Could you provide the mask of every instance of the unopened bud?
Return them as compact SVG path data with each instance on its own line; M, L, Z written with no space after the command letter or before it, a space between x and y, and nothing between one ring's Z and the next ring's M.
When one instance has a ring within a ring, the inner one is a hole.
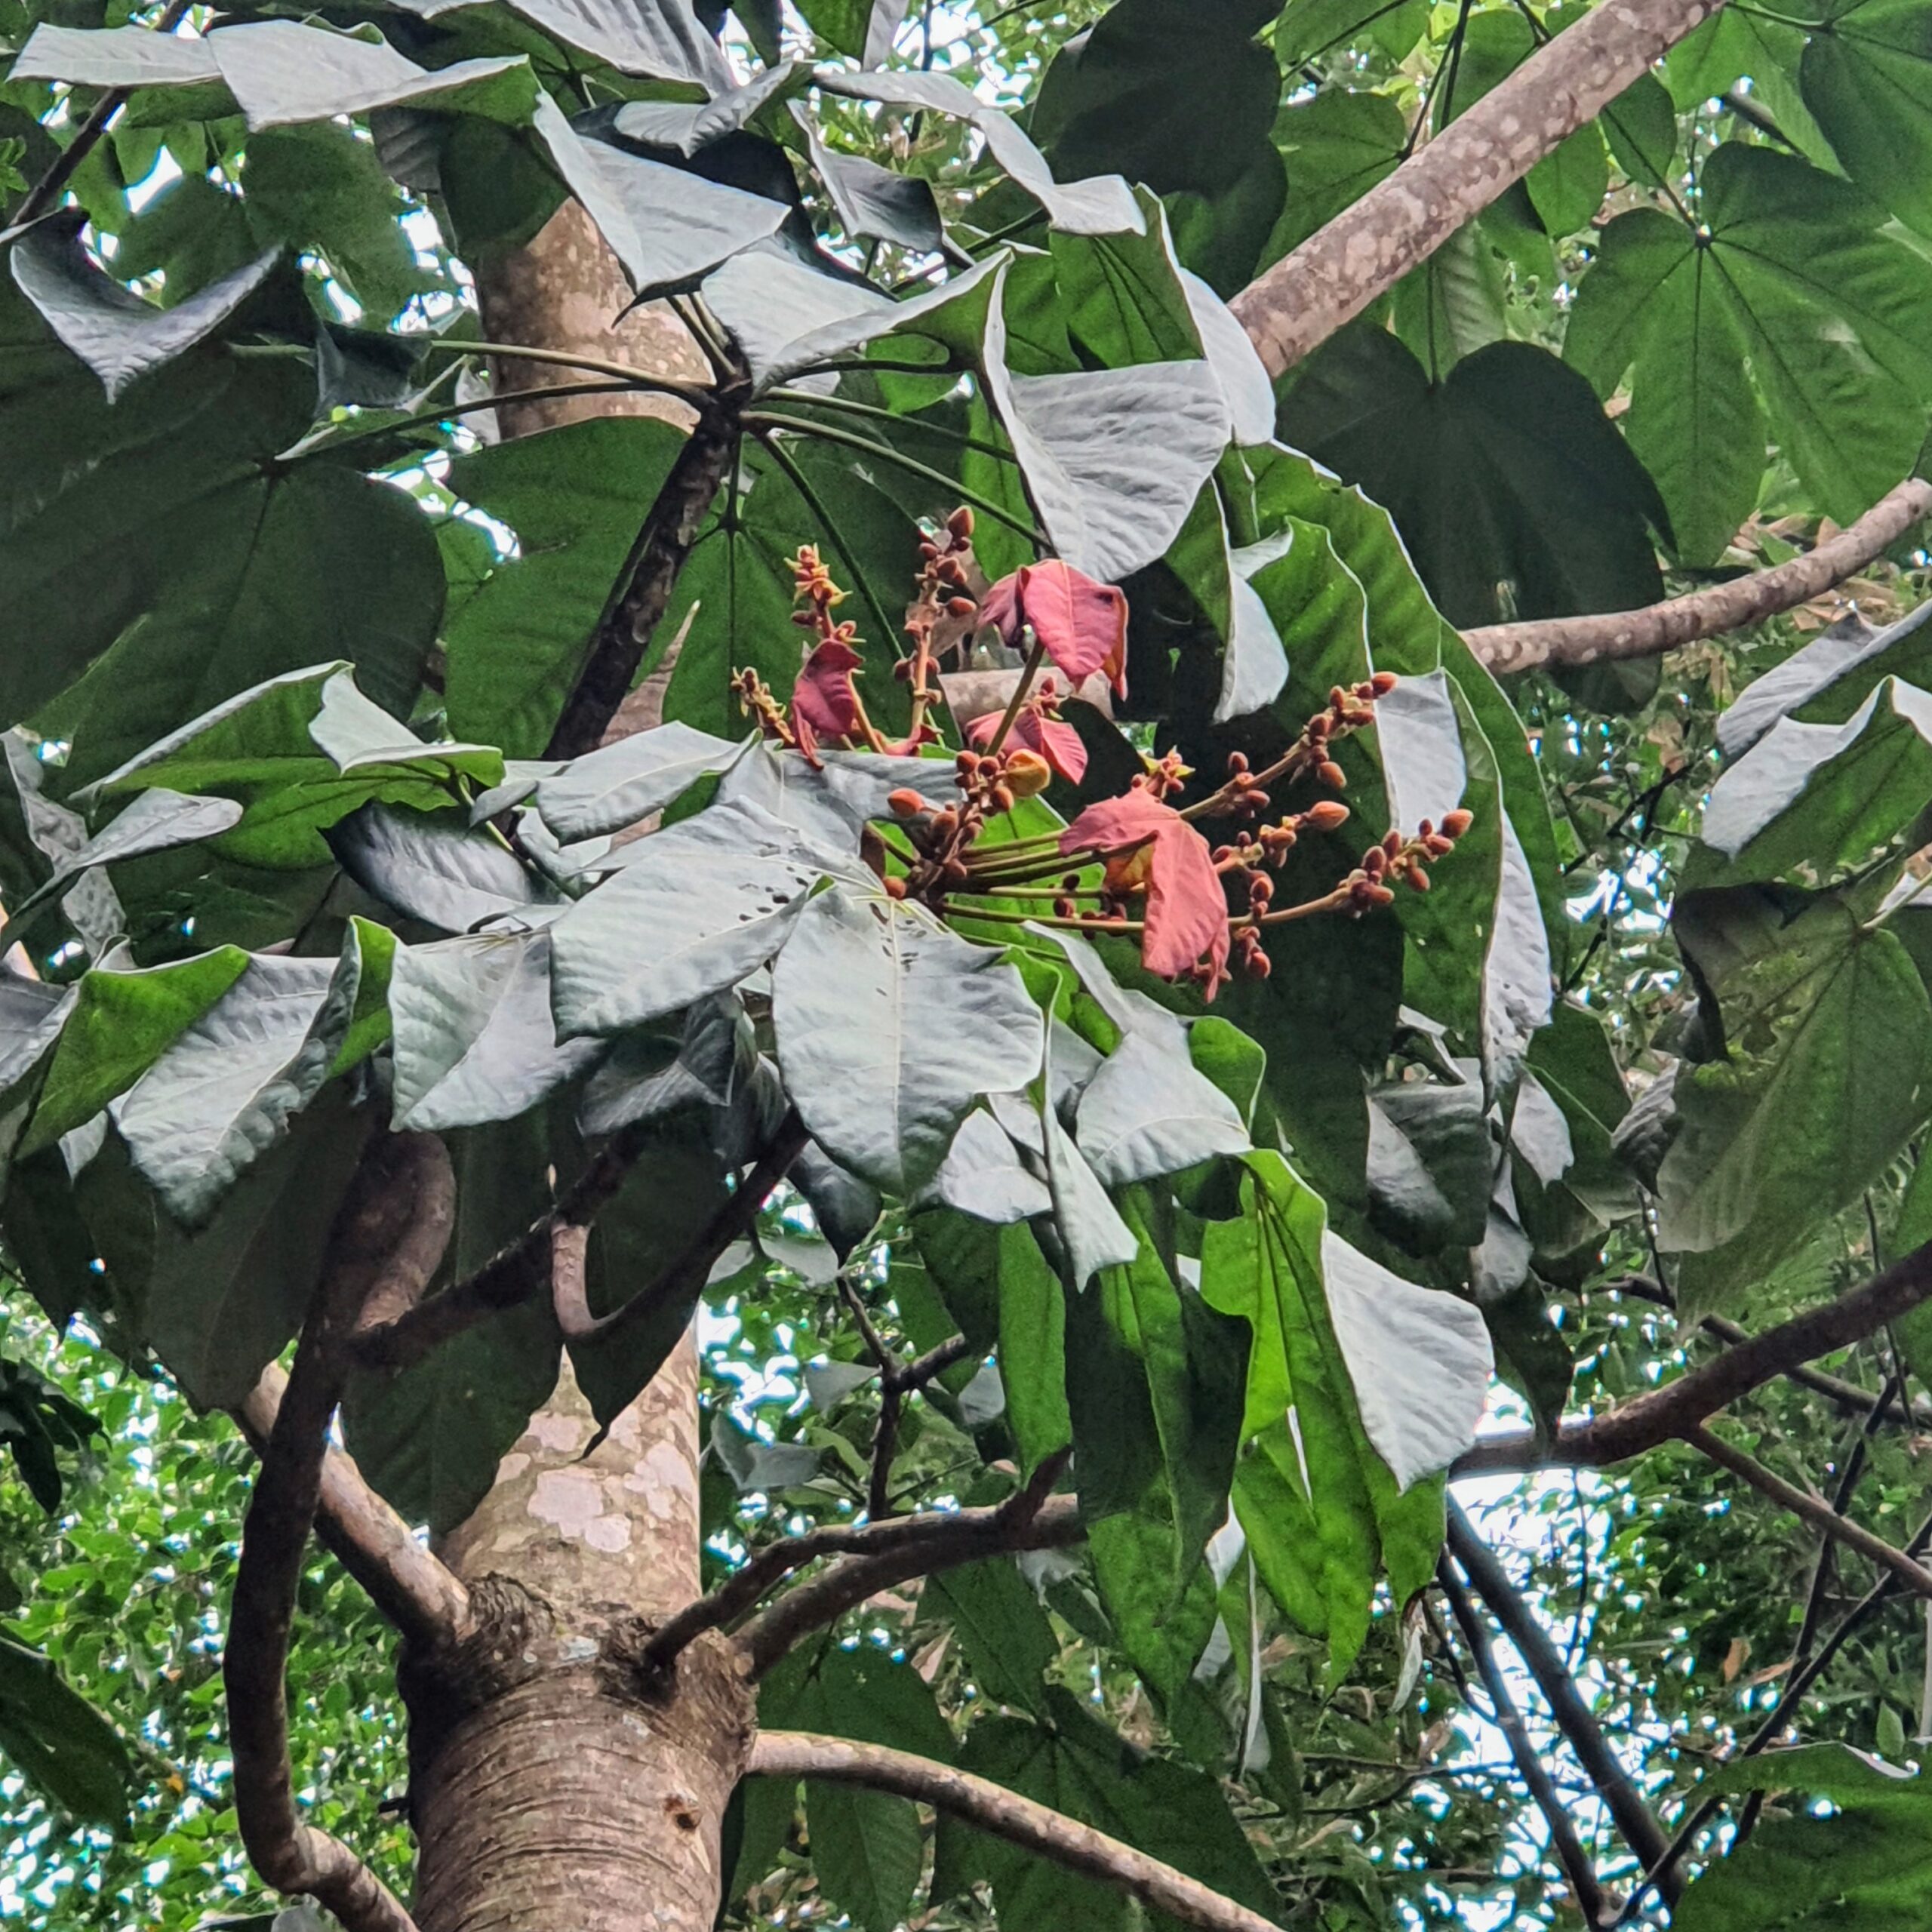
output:
M930 540L922 540L919 546L919 552L922 559L929 562L937 559L940 554L940 547L937 543Z
M1371 848L1364 856L1361 869L1366 876L1371 878L1377 877L1385 870L1387 864L1387 855L1380 845Z
M1001 814L1011 812L1016 801L1015 792L1008 784L1001 782L995 784L992 789L989 798L990 808L995 812Z
M1251 876L1248 883L1248 892L1251 905L1257 909L1266 907L1272 900L1274 889L1272 879L1265 873L1257 873Z
M949 599L946 607L948 614L955 618L961 620L972 617L978 608L977 603L970 597L958 596Z
M1317 768L1317 775L1321 782L1336 789L1345 789L1348 782L1346 773L1340 766L1332 760L1324 760Z
M904 878L896 875L888 875L882 881L883 889L889 898L897 900L903 900L906 895L907 888Z
M932 809L928 801L915 788L904 787L895 790L888 795L887 803L889 808L896 816L903 818L911 817Z
M1403 848L1404 841L1399 832L1392 829L1386 832L1380 842L1382 848L1390 860L1395 858Z
M1454 841L1441 833L1430 833L1421 841L1429 855L1438 857L1445 856L1454 851Z
M1008 792L1014 799L1035 797L1048 788L1053 776L1051 768L1045 758L1032 750L1020 749L1010 753L1005 763L1003 786L997 789Z
M1419 863L1412 863L1407 870L1405 875L1407 883L1414 889L1419 891L1426 891L1430 889L1430 879L1426 868Z
M1055 918L1071 918L1076 916L1075 903L1070 897L1060 897L1053 900L1053 910Z
M1377 697L1386 696L1395 689L1399 681L1397 674L1386 670L1375 672L1370 681L1373 694Z
M1452 840L1460 838L1469 830L1473 823L1473 814L1468 810L1459 808L1452 810L1444 815L1441 824L1441 832Z
M1301 815L1303 823L1310 829L1317 832L1330 832L1338 829L1350 817L1349 808L1337 800L1321 800Z
M1244 773L1249 769L1249 762L1245 755L1238 750L1229 752L1227 759L1227 770L1231 777Z
M956 768L961 774L970 775L977 770L979 761L979 755L972 750L963 750L956 755L955 761Z
M946 528L952 537L961 542L971 538L974 529L974 512L970 506L961 506L952 511L946 519Z

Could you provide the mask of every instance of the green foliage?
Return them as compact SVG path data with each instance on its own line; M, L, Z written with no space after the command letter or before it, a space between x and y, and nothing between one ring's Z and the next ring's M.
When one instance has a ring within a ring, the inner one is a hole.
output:
M0 1910L38 1925L192 1924L253 1908L232 1842L214 1677L246 1459L218 1417L285 1349L308 1306L328 1229L368 1136L445 1136L457 1171L451 1249L433 1287L456 1284L517 1239L614 1140L634 1158L586 1255L571 1363L601 1423L614 1420L697 1315L704 1337L707 1577L780 1535L894 1505L993 1504L1041 1472L1077 1487L1086 1537L876 1600L789 1658L760 1694L766 1724L829 1731L955 1761L1117 1834L1284 1923L1344 1927L1561 1920L1530 1817L1423 1604L1441 1543L1443 1478L1491 1396L1491 1351L1530 1420L1628 1399L1712 1346L1694 1324L1741 1310L1754 1324L1814 1304L1927 1232L1922 1180L1898 1203L1932 1110L1922 849L1932 806L1928 696L1916 618L1795 648L1790 630L1654 667L1504 691L1451 626L1648 602L1845 519L1909 472L1931 410L1922 8L1850 0L1815 23L1727 8L1278 388L1223 303L1570 25L1580 9L1120 0L921 19L890 0L796 9L819 56L782 62L777 10L736 9L757 70L700 23L722 10L519 5L232 22L192 35L29 5L1 14L0 184L42 174L100 89L131 91L73 205L0 242L0 982L5 1258L22 1306L0 1358ZM1700 1755L1734 1746L1777 1691L1810 1560L1786 1527L1666 1451L1626 1473L1528 1481L1492 1513L1536 1615L1571 1620L1633 1780L1672 1816L1755 1775ZM647 613L639 674L663 672L665 723L573 758L551 737L654 526L683 423L632 415L480 434L478 278L577 195L641 299L670 296L740 365L733 448ZM1120 1927L1118 1896L906 1802L842 1786L749 1789L727 1905L744 1923L792 1922L811 1892L869 1932L915 1915ZM412 1521L461 1522L547 1398L567 1346L547 1298L526 1298L397 1372L358 1371L343 1426L365 1475ZM1049 552L1125 594L1111 709L1026 718L1046 789L975 801L952 758L971 722L924 700L921 623L955 626L961 668L1012 672L1029 638L945 607ZM1687 1894L1685 1927L1922 1913L1921 1800L1912 1782L1813 1752L1767 1765L1832 1814L1777 1814ZM321 1819L399 1875L405 1847L374 1811L400 1778L399 1723L368 1612L318 1558L298 1628L297 1756ZM865 652L868 721L746 737L745 672L781 706L800 675L799 553L812 546L848 596L806 642ZM1882 1604L1801 1713L1807 1731L1897 1748L1923 1659ZM1820 1483L1846 1460L1822 1397L1758 1391L1736 1420ZM708 1280L675 1272L793 1112L810 1137ZM1909 1536L1910 1451L1875 1423L1860 1510ZM1061 835L1094 807L1199 808L1146 849ZM1288 821L1250 920L1244 838ZM1195 978L1157 964L1161 928L1191 909ZM881 1378L963 1336L964 1353L915 1392ZM942 856L937 808L980 812L974 843ZM921 544L965 559L956 583L920 579ZM1593 1807L1574 1807L1605 1869L1625 1872Z

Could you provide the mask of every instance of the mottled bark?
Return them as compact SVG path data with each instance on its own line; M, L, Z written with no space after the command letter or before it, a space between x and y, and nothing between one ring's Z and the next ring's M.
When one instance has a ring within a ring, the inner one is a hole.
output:
M638 1661L651 1629L698 1594L697 1354L688 1338L593 1451L595 1424L566 1364L555 1395L503 1461L495 1485L473 1515L445 1539L439 1553L470 1590L471 1634L460 1643L412 1652L403 1673L411 1716L411 1811L420 1844L416 1918L426 1932L710 1932L721 1887L719 1826L749 1742L751 1694L738 1657L715 1638L691 1647L673 1673L645 1672ZM616 263L578 208L568 205L526 251L492 265L478 279L488 338L627 361L659 376L701 379L708 371L680 322L660 307L614 320L629 298ZM660 397L554 400L503 410L506 432L523 433L597 413L690 414ZM623 706L622 724L641 729L661 717L662 683L651 679ZM504 389L555 377L510 365L497 373Z
M673 310L663 301L631 308L632 294L617 262L577 202L568 200L527 247L487 263L478 275L479 297L489 340L561 350L632 365L654 377L701 384L711 374L700 349ZM693 412L662 395L598 395L582 398L553 398L505 408L497 413L503 434L512 437L599 415L655 415L689 426ZM495 358L494 380L498 392L600 380L590 371L574 373L552 364Z
M1472 651L1499 675L1547 664L1572 666L1657 655L1697 639L1725 634L1810 601L1863 569L1932 513L1932 485L1913 477L1900 484L1847 528L1782 565L1636 610L1610 614L1528 620L1475 629L1463 634Z
M1244 289L1231 304L1272 376L1278 376L1336 333L1648 70L1652 63L1715 11L1723 0L1602 0L1583 20L1543 47L1515 72L1367 193Z

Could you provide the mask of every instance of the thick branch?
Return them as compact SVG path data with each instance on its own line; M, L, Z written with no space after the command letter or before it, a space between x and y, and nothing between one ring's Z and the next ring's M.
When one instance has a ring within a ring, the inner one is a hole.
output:
M1545 1820L1553 1850L1567 1877L1586 1927L1597 1927L1604 1923L1604 1899L1592 1862L1577 1835L1564 1801L1528 1734L1506 1676L1497 1663L1489 1632L1472 1604L1449 1554L1445 1551L1438 1561L1438 1582L1483 1681L1517 1768Z
M317 1509L316 1534L392 1625L414 1644L431 1647L454 1641L469 1627L469 1596L463 1586L413 1534L408 1524L365 1482L352 1457L332 1444L324 1451ZM265 1451L288 1380L278 1364L270 1364L235 1417L259 1454Z
M349 1340L366 1306L413 1300L438 1260L451 1223L454 1198L446 1152L433 1135L392 1135L378 1128L331 1230L324 1270L269 1437L245 1522L223 1665L238 1826L252 1865L266 1882L286 1894L310 1894L332 1911L350 1932L416 1932L410 1915L383 1884L340 1840L302 1821L296 1807L290 1754L285 1681L294 1604L309 1535L320 1501L329 1428L348 1371Z
M795 1109L783 1117L765 1153L667 1270L617 1309L599 1318L590 1315L583 1273L583 1231L589 1217L560 1213L552 1228L552 1291L559 1322L567 1340L579 1342L598 1337L620 1338L636 1327L646 1324L667 1304L689 1301L700 1291L724 1250L751 1232L762 1207L810 1139Z
M1473 653L1498 675L1527 670L1540 665L1573 666L1657 655L1690 641L1734 631L1810 601L1867 567L1932 512L1932 485L1913 477L1900 484L1848 528L1804 554L1778 566L1632 611L1532 620L1475 629L1463 634Z
M551 1249L558 1229L587 1226L620 1187L649 1140L649 1126L641 1124L617 1132L564 1197L474 1272L431 1297L361 1330L352 1344L361 1367L408 1367L441 1343L552 1285ZM700 1285L711 1272L711 1265L740 1235L804 1146L804 1131L794 1114L788 1115L770 1150L669 1273L598 1324L566 1300L565 1306L584 1333L601 1333L635 1322L696 1269Z
M704 408L646 516L610 601L592 635L583 665L552 734L546 753L551 758L575 758L596 748L631 688L652 636L669 604L676 581L706 517L734 463L745 386L742 379L720 391L711 405Z
M1700 1426L1683 1432L1684 1439L1719 1465L1792 1513L1889 1571L1916 1595L1932 1599L1932 1573L1911 1556L1834 1509L1827 1500L1788 1482L1761 1463Z
M1632 1850L1647 1868L1659 1865L1668 1846L1664 1832L1608 1745L1550 1638L1512 1583L1498 1558L1477 1534L1453 1497L1447 1503L1447 1539L1450 1549L1472 1585L1520 1654L1566 1740Z
M763 1676L808 1632L829 1623L878 1592L923 1575L998 1554L1063 1546L1078 1540L1084 1534L1075 1497L1052 1497L1050 1493L1065 1463L1063 1457L1044 1462L1027 1487L993 1509L960 1512L943 1520L949 1534L941 1536L937 1526L885 1540L885 1531L912 1532L929 1520L921 1515L870 1526L881 1543L869 1554L847 1556L778 1599L744 1627L737 1639L750 1658L753 1677Z
M1006 1503L997 1506L950 1512L931 1511L857 1525L828 1524L777 1540L758 1551L712 1592L688 1606L657 1630L644 1648L641 1661L646 1668L663 1668L703 1630L728 1628L754 1611L770 1591L793 1572L823 1557L836 1555L896 1564L917 1557L921 1573L978 1558L994 1547L1019 1547L1001 1540L1014 1527ZM1050 1497L1032 1515L1026 1528L1027 1535L1043 1540L1027 1547L1076 1539L1079 1533L1077 1498Z
M1240 293L1231 305L1272 376L1277 377L1336 333L1647 71L1651 64L1716 10L1721 0L1604 0L1581 21L1541 48L1503 82L1367 192Z
M1546 1453L1529 1430L1484 1438L1457 1461L1452 1473L1459 1476L1550 1465L1598 1467L1617 1463L1673 1438L1688 1438L1716 1412L1777 1375L1863 1340L1932 1297L1932 1243L1903 1257L1859 1289L1758 1334L1697 1369L1588 1421L1564 1424Z
M978 1828L1137 1898L1147 1906L1205 1932L1276 1932L1272 1921L1137 1849L986 1779L890 1748L809 1733L775 1731L760 1734L752 1744L748 1770L758 1775L848 1783L912 1799L953 1814Z

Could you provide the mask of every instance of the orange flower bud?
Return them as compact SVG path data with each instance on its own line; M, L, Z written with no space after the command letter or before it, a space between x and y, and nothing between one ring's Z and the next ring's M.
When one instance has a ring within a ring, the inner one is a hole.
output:
M886 896L895 900L903 900L906 895L906 884L903 878L896 875L888 875L881 881Z
M909 786L894 790L889 794L886 802L892 812L899 817L911 817L931 809L930 804L917 790Z
M1054 775L1048 761L1034 751L1020 749L1008 753L1004 766L1003 786L997 789L1008 792L1014 799L1035 797L1047 789Z
M1349 808L1337 800L1323 800L1318 802L1301 815L1304 824L1314 831L1328 832L1338 829L1350 817Z
M1412 863L1407 869L1405 875L1407 883L1414 889L1419 891L1426 891L1430 889L1431 882L1426 870L1420 863Z
M1324 760L1317 768L1317 774L1321 782L1336 789L1345 789L1348 782L1346 773L1340 766L1332 760Z
M1469 811L1458 808L1445 814L1441 828L1443 834L1453 840L1460 838L1469 830L1473 823L1473 814Z
M1399 681L1397 674L1386 670L1376 672L1371 680L1373 692L1377 697L1386 696L1395 689Z

